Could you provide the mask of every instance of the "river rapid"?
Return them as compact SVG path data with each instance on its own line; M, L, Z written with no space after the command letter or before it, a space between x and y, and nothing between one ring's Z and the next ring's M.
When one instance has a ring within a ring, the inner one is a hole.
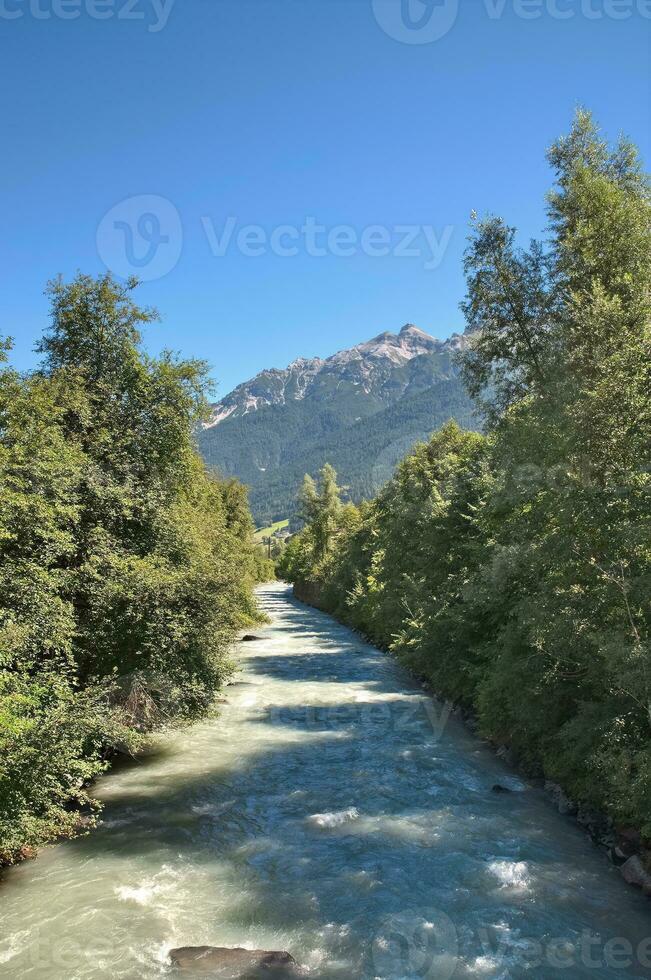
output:
M15 980L147 980L174 975L166 955L172 947L203 944L288 950L312 977L327 980L426 978L642 978L651 976L651 903L629 887L570 819L560 816L542 791L509 771L493 753L425 694L394 661L327 616L295 602L285 584L261 588L260 602L272 621L239 649L241 665L217 719L163 737L145 760L117 767L100 781L97 793L106 805L99 828L85 837L45 849L38 859L9 871L0 886L0 977ZM493 793L496 782L512 792Z

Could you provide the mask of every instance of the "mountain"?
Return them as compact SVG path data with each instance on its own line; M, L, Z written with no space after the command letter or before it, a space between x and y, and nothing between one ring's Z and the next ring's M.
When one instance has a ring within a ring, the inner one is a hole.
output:
M264 524L290 515L295 507L296 495L305 471L314 473L327 461L334 464L353 501L372 495L390 476L396 462L414 444L452 417L468 428L479 428L473 405L462 384L454 356L467 342L466 336L456 334L444 341L437 340L410 323L397 334L388 332L328 358L298 359L284 369L267 369L239 386L213 407L213 416L200 433L200 448L208 464L228 475L234 475L250 486L252 508L257 521Z

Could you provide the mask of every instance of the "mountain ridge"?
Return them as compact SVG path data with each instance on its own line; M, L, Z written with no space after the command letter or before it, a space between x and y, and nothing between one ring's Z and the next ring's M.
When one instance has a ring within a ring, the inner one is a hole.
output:
M285 368L265 368L252 378L240 384L213 406L213 417L203 428L213 428L232 416L245 415L271 404L282 404L289 400L302 400L309 392L317 376L332 369L348 368L354 371L356 366L360 376L357 380L362 384L372 382L377 367L384 361L396 364L404 363L420 355L442 350L452 344L458 349L463 342L463 335L453 334L448 340L440 341L411 323L406 323L397 334L385 331L366 341L335 353L327 358L316 357L312 358L298 357Z
M453 334L445 340L438 340L410 322L395 333L386 330L366 341L323 358L297 358L284 369L268 368L238 386L213 406L213 414L199 435L200 447L207 463L226 475L236 476L249 486L253 511L260 523L290 516L303 474L330 461L337 467L353 501L371 495L390 475L396 460L413 444L452 417L467 427L478 428L473 406L461 382L455 355L467 345L467 335Z

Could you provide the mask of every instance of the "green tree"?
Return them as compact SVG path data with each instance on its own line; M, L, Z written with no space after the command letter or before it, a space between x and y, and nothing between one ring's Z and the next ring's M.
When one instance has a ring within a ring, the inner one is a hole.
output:
M230 666L229 645L237 630L257 615L251 588L256 576L252 527L245 490L238 483L209 476L195 449L195 431L205 412L206 374L201 362L179 360L168 352L154 360L143 353L138 326L152 321L154 313L138 308L131 299L134 282L123 286L110 278L79 276L71 283L50 283L51 322L39 347L44 359L39 371L24 377L5 366L0 369L0 750L0 860L13 860L26 849L75 828L77 806L87 800L86 786L115 747L135 747L150 728L179 719L193 718L207 711ZM9 345L2 343L3 361Z
M486 406L488 436L470 435L449 424L405 458L388 484L361 513L358 522L336 538L327 560L318 562L304 548L293 572L307 579L323 605L402 656L444 694L474 709L483 732L497 743L508 743L526 766L560 781L574 798L607 811L618 822L636 825L651 841L651 507L651 194L635 148L623 139L611 150L587 112L579 111L569 135L556 142L548 153L556 183L549 197L549 238L524 250L517 248L515 230L496 217L475 223L466 255L468 347L460 359L468 387Z
M327 462L320 471L318 488L313 478L306 473L299 497L299 509L302 518L305 522L312 541L314 558L318 562L326 558L332 546L333 540L339 529L342 512L341 490L337 483L337 473Z

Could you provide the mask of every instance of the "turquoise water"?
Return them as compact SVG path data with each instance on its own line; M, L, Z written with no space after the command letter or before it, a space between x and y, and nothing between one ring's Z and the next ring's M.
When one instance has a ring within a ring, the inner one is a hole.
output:
M289 951L314 978L438 978L639 978L651 976L651 904L622 881L619 874L571 821L559 815L543 793L508 771L499 759L421 691L392 660L328 617L295 602L284 584L261 589L260 600L273 622L257 632L259 642L241 644L241 668L217 719L162 739L148 760L113 770L98 788L105 805L101 827L87 837L46 849L39 858L9 872L0 888L0 977L57 980L145 980L174 975L168 965L168 949L181 945L236 945ZM508 795L490 792L494 782L512 788Z

